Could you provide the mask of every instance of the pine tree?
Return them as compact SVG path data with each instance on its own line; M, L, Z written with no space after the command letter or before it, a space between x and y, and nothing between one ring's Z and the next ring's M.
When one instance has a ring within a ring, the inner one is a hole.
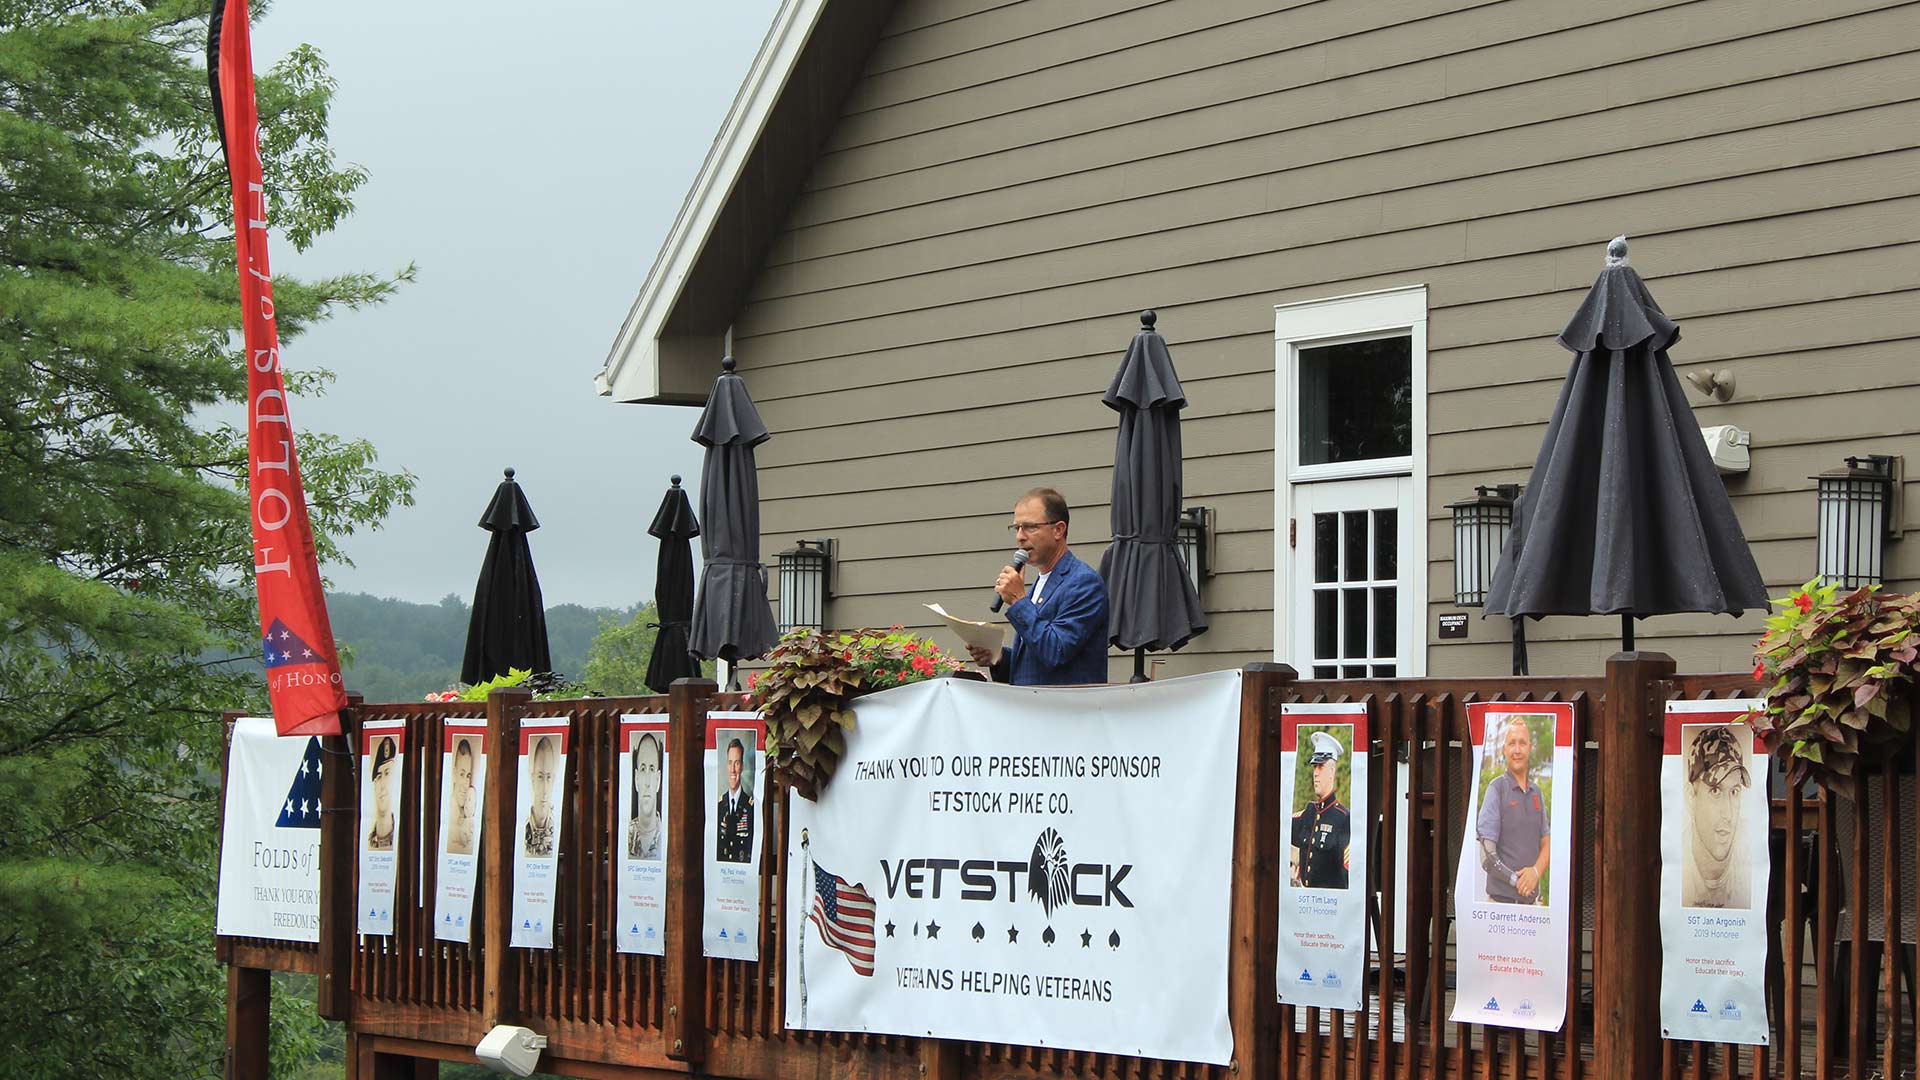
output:
M211 952L222 709L264 706L251 578L244 433L206 418L245 399L226 176L213 132L204 62L207 8L179 0L0 0L0 971L0 1008L22 1037L0 1041L0 1076L212 1077L220 1071L223 980ZM332 85L320 56L302 47L259 78L262 156L279 242L301 248L337 225L366 174L336 163L325 139ZM372 446L302 431L300 453L323 558L338 560L340 539L411 501L412 476L378 471ZM332 313L383 301L412 271L274 283L283 341ZM297 345L287 355L295 395L319 393L327 373L300 369Z

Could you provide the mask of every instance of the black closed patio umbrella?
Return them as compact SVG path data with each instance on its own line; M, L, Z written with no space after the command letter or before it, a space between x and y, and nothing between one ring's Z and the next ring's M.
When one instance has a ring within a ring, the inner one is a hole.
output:
M679 475L674 475L647 532L659 541L656 574L655 601L656 635L645 679L646 685L657 693L666 693L674 680L699 674L698 660L688 651L689 633L694 607L694 580L691 540L701 533Z
M1100 570L1108 592L1110 643L1135 652L1135 681L1144 680L1144 653L1148 650L1176 650L1209 627L1197 592L1175 549L1184 477L1179 413L1187 403L1163 337L1155 331L1156 314L1151 309L1140 314L1141 324L1102 401L1119 414L1111 499L1112 542L1102 557Z
M1514 506L1513 524L1488 593L1485 612L1515 618L1555 615L1621 615L1624 648L1633 649L1633 619L1688 611L1733 614L1767 607L1763 581L1667 353L1681 335L1626 260L1626 238L1612 241L1605 268L1557 342L1575 354L1528 484Z
M537 675L552 672L541 592L531 557L528 534L540 527L520 486L514 480L515 471L509 467L478 525L492 533L475 591L460 681L473 685L508 673L510 669L527 669Z
M689 647L696 656L733 662L762 656L777 643L778 633L768 599L767 573L760 559L760 527L755 447L770 437L742 380L735 372L736 361L730 355L722 360L723 373L717 378L691 438L706 448L702 473L700 519L703 525L704 565L693 614Z

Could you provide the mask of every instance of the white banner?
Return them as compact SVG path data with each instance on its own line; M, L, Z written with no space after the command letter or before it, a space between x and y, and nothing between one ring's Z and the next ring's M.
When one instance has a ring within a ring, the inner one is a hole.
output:
M1571 891L1566 885L1575 792L1572 704L1484 702L1467 705L1474 766L1455 886L1457 953L1457 993L1451 1020L1557 1032L1565 1018Z
M484 719L447 719L443 724L444 742L441 760L440 839L434 917L435 939L469 943L473 909L479 882L478 873L487 763Z
M216 934L302 942L318 942L322 751L319 739L309 736L277 737L272 718L243 718L235 721L228 756L216 920Z
M818 802L789 800L786 1021L790 1028L885 1033L1030 1045L1221 1064L1233 1057L1226 996L1240 692L1238 671L1132 685L1090 688L1026 688L940 678L862 698L835 781Z
M398 820L405 778L405 719L367 721L361 728L361 794L359 826L359 877L357 933L368 936L392 935L398 860Z
M1665 719L1665 755L1662 768L1661 885L1660 921L1663 947L1660 1012L1664 1038L1759 1045L1768 1044L1764 972L1768 946L1766 911L1770 872L1768 768L1749 724L1738 722L1751 709L1764 708L1764 700L1668 701Z
M708 714L705 759L706 806L711 807L703 834L705 877L705 907L703 915L703 952L704 956L758 961L759 896L762 843L760 811L764 774L765 722L756 712L714 712Z
M618 776L620 836L617 904L618 952L664 955L665 858L667 843L667 717L659 715L628 714L621 717L619 744L621 753Z
M512 845L515 861L509 945L513 947L551 949L558 859L560 849L570 725L570 717L540 717L521 720L517 769L515 829Z
M1368 706L1363 702L1323 704L1284 704L1281 719L1280 809L1286 868L1280 879L1277 998L1285 1004L1353 1010L1361 1007L1366 955L1368 800Z

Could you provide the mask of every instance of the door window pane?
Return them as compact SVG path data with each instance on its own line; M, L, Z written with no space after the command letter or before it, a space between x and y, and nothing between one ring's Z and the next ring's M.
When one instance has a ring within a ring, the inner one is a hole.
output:
M1367 669L1365 665L1344 665L1341 670L1342 672L1341 677L1345 679L1365 679L1367 674Z
M1374 610L1373 639L1374 643L1373 657L1392 657L1396 655L1396 589L1392 587L1373 588Z
M1314 593L1314 658L1319 659L1329 659L1337 656L1338 613L1336 592L1330 590L1319 590Z
M1299 355L1300 463L1307 465L1407 456L1411 454L1411 340L1406 336L1301 349Z
M1317 665L1313 667L1313 679L1319 679L1330 680L1338 678L1338 670L1335 666L1329 665Z
M1362 581L1368 579L1367 538L1368 511L1350 511L1342 514L1345 536L1342 550L1344 555L1341 578L1345 581Z
M1338 554L1337 529L1338 525L1338 515L1333 513L1320 513L1313 515L1314 531L1314 581L1319 582L1331 582L1337 580L1336 565Z
M1343 589L1345 623L1342 658L1364 658L1368 656L1367 647L1367 590L1363 589Z
M1397 578L1397 509L1382 509L1374 512L1374 563L1373 580L1393 580Z
M1373 676L1376 678L1393 678L1396 674L1396 665L1392 664L1377 664L1373 666Z

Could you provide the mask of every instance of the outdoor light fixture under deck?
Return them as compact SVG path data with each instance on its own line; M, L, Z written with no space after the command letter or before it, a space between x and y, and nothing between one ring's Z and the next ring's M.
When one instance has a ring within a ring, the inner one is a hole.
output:
M1903 460L1895 455L1847 456L1844 465L1811 477L1816 481L1816 574L1823 583L1836 584L1844 591L1883 583L1885 543L1900 536Z
M819 629L824 627L824 601L831 596L830 579L834 545L831 539L795 540L796 545L778 554L778 624L782 634L802 627Z
M1483 607L1500 556L1512 527L1515 501L1522 490L1518 484L1476 485L1474 498L1451 504L1454 544L1455 604L1462 607Z

